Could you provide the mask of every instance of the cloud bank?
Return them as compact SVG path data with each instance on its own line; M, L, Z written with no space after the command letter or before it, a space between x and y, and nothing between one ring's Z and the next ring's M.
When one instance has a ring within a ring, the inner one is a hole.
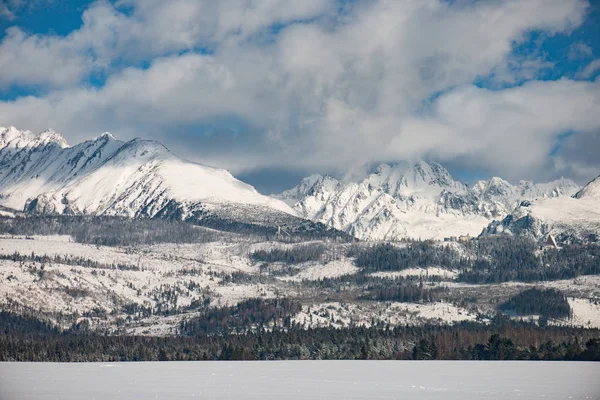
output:
M599 156L582 156L577 164L578 143L600 143L600 79L592 79L598 63L593 60L576 79L536 80L540 71L554 67L538 50L519 54L513 49L530 40L531 32L543 32L544 36L568 35L583 23L590 7L586 0L515 0L495 1L389 0L348 2L319 0L296 2L274 0L186 1L125 0L114 3L98 1L82 12L82 26L66 36L28 34L16 25L8 29L0 45L0 91L18 87L31 93L0 102L0 125L13 125L38 131L50 126L63 132L74 142L109 130L124 139L140 136L155 138L188 158L240 172L263 168L282 168L342 173L377 162L426 157L514 179L568 175L586 180L600 164ZM592 57L589 46L578 44L572 51ZM567 132L574 133L558 150L557 145Z

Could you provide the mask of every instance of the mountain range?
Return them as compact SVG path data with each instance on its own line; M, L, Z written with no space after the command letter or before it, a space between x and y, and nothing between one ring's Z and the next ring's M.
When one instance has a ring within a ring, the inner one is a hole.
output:
M521 201L547 198L568 197L576 193L581 187L567 178L548 183L538 184L528 181L522 181L516 186L502 179L495 177L485 181L479 181L472 188L453 179L449 172L438 163L419 160L414 162L402 162L391 165L381 164L363 180L356 182L344 182L329 176L314 175L304 179L299 185L276 196L294 208L299 215L309 219L321 222L366 240L397 239L404 237L416 237L424 239L441 239L445 237L460 235L476 236L494 220L502 219L514 210Z
M236 179L229 172L181 159L157 141L137 139L124 142L107 133L73 146L69 145L61 134L50 129L38 134L10 127L0 129L0 216L17 210L29 213L110 215L132 217L173 218L195 222L208 219L272 227L306 225L310 220L313 228L338 230L364 240L395 240L406 237L440 239L452 236L507 233L529 235L539 239L552 232L565 237L575 234L580 238L600 233L599 179L582 188L573 181L564 179L542 184L524 181L514 185L498 177L478 182L470 187L458 181L440 164L421 160L380 165L363 179L355 181L343 181L327 175L315 175L305 178L296 187L273 196L262 195L251 186Z
M554 236L557 242L562 244L577 243L590 243L600 241L600 176L590 182L573 196L564 196L556 198L545 198L534 201L524 201L501 221L494 221L484 230L483 235L496 234L510 234L524 236L539 240L543 239L549 235Z

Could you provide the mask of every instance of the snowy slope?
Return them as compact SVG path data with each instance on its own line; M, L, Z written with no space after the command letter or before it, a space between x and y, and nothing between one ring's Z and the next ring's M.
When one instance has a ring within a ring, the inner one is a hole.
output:
M499 178L493 178L488 181L480 181L472 189L453 179L447 170L439 164L432 162L418 161L413 163L401 162L393 165L381 164L375 171L360 182L343 182L329 176L314 175L304 179L299 185L276 196L291 205L302 216L345 231L362 239L377 240L407 237L440 239L445 237L465 234L476 235L494 219L501 219L514 209L522 199L549 198L573 194L580 188L574 182L564 179L545 184L534 184L526 180L515 186Z
M257 219L257 214L266 214L263 219L267 219L276 214L282 218L291 217L296 213L283 202L260 194L252 187L234 178L229 172L182 160L171 153L159 142L137 139L122 143L107 132L94 139L70 147L60 133L49 130L37 135L11 127L0 129L0 205L29 212L50 213L117 215L130 217L141 216L175 216L186 219L194 214L228 209L236 205L253 219Z
M574 198L581 199L588 199L593 200L600 201L600 176L599 176L590 182L582 189L574 195Z
M542 241L551 233L560 243L581 242L595 242L600 240L600 177L592 181L572 197L547 198L524 202L503 220L494 222L485 230L484 234L492 234L507 233L531 237Z

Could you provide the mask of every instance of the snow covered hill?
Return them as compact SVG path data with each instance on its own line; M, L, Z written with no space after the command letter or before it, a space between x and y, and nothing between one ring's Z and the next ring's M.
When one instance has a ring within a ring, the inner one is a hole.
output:
M82 214L159 217L185 219L214 214L248 222L260 222L296 219L294 210L283 202L260 194L251 186L236 179L228 172L180 159L158 142L138 139L127 142L119 141L109 133L105 133L94 139L70 147L60 133L50 130L38 134L11 128L0 128L0 206L35 213Z
M361 182L342 182L330 176L313 175L304 179L299 185L276 196L290 205L302 216L347 232L359 238L371 240L396 239L404 237L441 239L445 237L467 234L478 235L492 220L506 217L523 199L548 198L573 195L580 187L572 181L564 179L539 185L525 180L515 186L499 178L479 182L472 188L455 180L445 168L434 162L417 161L413 163L403 162L392 165L382 164Z
M533 201L524 201L509 215L501 221L496 221L490 224L483 233L487 235L505 233L526 236L539 240L543 240L549 235L554 236L559 243L585 242L595 242L600 241L600 176L589 183L572 197L546 198Z

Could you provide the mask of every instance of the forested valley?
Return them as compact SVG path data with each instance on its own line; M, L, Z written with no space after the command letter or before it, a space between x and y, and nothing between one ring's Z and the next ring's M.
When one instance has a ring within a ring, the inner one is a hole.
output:
M530 239L507 236L486 236L462 242L407 240L392 242L361 242L338 236L314 237L305 231L245 229L236 233L175 220L122 218L91 216L33 216L25 218L0 218L0 262L5 286L16 294L5 296L0 317L0 360L93 361L272 359L450 359L599 360L600 334L592 318L599 302L593 280L600 272L600 245L572 245L561 248L544 247Z

